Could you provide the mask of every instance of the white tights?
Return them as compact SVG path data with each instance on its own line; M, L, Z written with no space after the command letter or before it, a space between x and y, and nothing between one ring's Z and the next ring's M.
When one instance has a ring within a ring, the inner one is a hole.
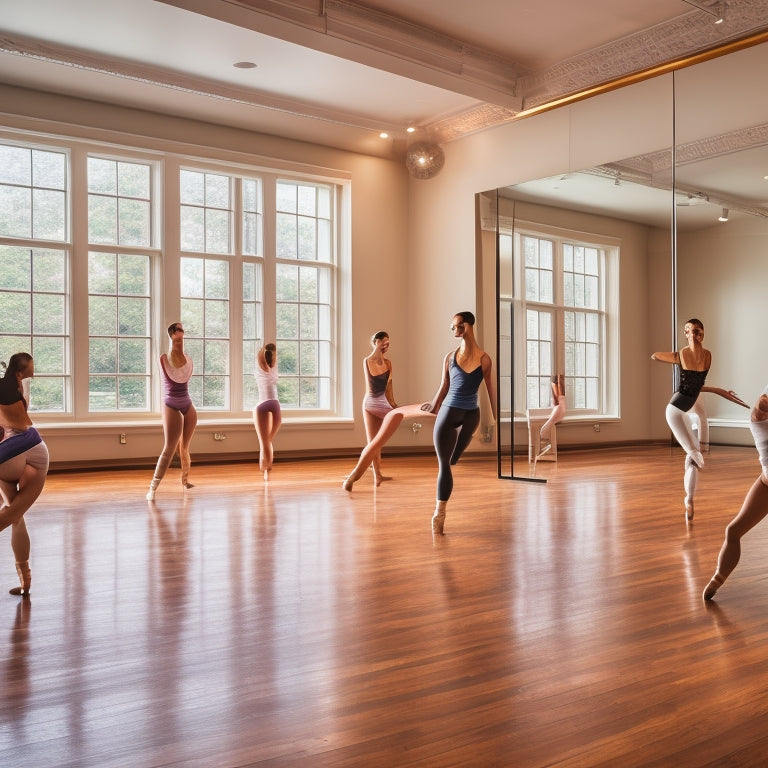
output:
M685 499L686 506L692 505L697 485L699 469L705 464L700 449L699 439L692 429L692 423L690 415L669 403L666 409L666 418L669 426L678 442L686 452L684 479Z

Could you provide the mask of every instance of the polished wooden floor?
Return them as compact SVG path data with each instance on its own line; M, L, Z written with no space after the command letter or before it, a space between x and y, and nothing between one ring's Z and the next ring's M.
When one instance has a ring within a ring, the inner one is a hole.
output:
M351 460L279 462L266 488L254 464L192 467L196 488L184 494L172 469L152 505L144 500L149 471L54 473L27 522L33 539L33 589L30 601L0 594L0 765L39 768L357 766L652 767L765 766L768 753L768 522L746 537L742 562L711 605L702 603L701 592L713 570L724 529L759 470L755 449L714 447L701 476L695 523L687 527L682 507L682 452L658 447L562 453L557 463L539 463L546 485L496 479L495 459L469 457L458 466L444 536L434 541L429 527L436 468L434 456L389 458L385 468L396 478L374 490L369 473L348 495L340 486ZM16 583L7 531L0 583Z

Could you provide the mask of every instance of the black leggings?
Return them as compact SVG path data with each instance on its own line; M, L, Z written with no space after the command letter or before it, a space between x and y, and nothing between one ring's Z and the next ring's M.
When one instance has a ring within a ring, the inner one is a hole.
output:
M433 433L433 439L439 465L437 484L437 501L447 501L450 497L453 487L453 479L451 466L456 464L471 440L474 433L480 423L480 408L470 410L453 407L442 406L437 415Z

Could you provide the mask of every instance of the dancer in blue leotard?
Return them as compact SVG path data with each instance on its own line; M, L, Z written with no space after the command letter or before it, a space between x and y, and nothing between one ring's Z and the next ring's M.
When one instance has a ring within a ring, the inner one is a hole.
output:
M160 362L164 385L163 412L164 446L158 460L146 499L150 501L154 500L156 490L164 476L178 446L181 465L181 483L184 490L194 487L189 481L191 461L189 446L197 423L197 413L188 392L188 383L193 373L193 361L184 351L184 327L179 323L172 323L167 330L171 341L170 353L161 355Z
M485 382L494 419L496 415L495 383L492 373L491 357L478 346L474 334L475 316L470 312L461 312L453 317L451 328L455 338L460 339L460 346L445 357L441 385L432 401L423 405L423 409L437 415L433 436L439 467L437 482L436 508L432 518L432 530L434 534L443 534L447 503L453 490L453 479L451 466L456 464L469 444L480 421L478 393L481 382Z

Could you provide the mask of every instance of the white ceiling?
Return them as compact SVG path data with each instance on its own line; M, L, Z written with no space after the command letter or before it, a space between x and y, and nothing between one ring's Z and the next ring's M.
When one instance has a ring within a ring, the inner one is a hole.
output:
M511 119L519 109L591 86L603 80L710 47L768 27L768 4L762 0L727 0L728 13L724 24L714 26L712 9L719 0L645 0L367 0L0 0L0 82L224 124L381 156L401 156L408 141L422 138L444 142L497 121ZM233 67L242 60L257 64L252 70ZM404 132L409 123L420 129L411 137ZM389 132L389 139L378 138L381 130Z
M44 0L0 0L0 84L30 88L221 124L384 157L402 157L409 142L422 139L443 143L514 117L520 110L768 29L767 0L418 0ZM598 201L598 189L578 190L574 179L553 194ZM635 210L652 210L650 189ZM246 70L232 65L245 60L257 66ZM713 21L723 7L726 20L717 26ZM418 128L412 135L404 131L409 124ZM593 188L599 180L583 178Z

